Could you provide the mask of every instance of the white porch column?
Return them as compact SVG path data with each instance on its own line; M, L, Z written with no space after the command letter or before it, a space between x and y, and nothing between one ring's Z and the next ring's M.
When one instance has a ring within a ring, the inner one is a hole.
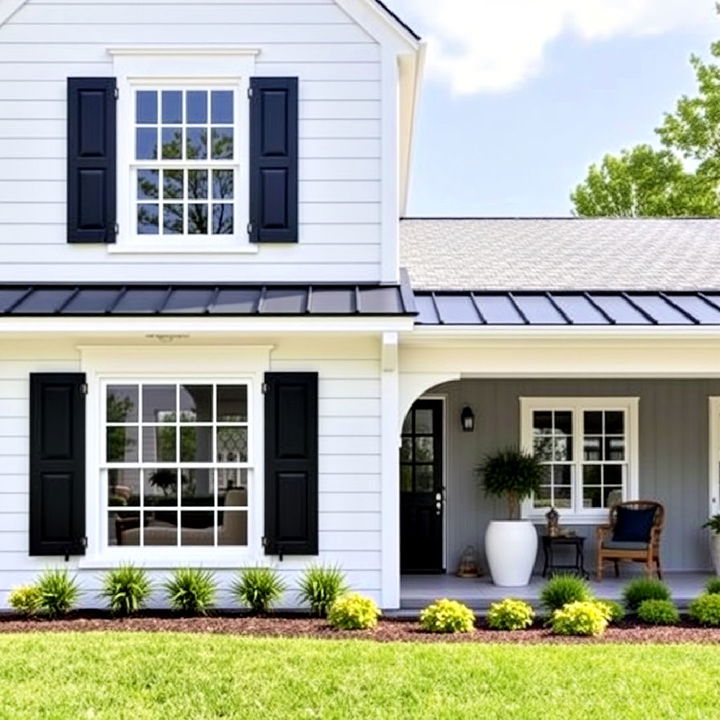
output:
M382 460L381 493L381 548L381 603L384 608L398 608L400 604L400 539L399 474L398 451L400 439L399 429L398 335L394 331L382 334L381 363L381 456Z

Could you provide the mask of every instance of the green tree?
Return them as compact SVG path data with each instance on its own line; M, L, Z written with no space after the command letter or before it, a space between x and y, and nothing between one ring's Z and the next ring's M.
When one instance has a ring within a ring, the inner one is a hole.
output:
M655 150L648 145L639 145L629 150L624 150L617 156L607 154L600 165L592 165L584 182L570 195L577 215L592 217L691 216L711 216L720 215L716 183L696 174L686 172L681 161L670 150Z
M570 195L574 212L582 216L694 216L713 217L720 216L720 65L703 62L698 56L691 56L699 91L695 97L683 96L677 103L674 112L665 114L663 125L655 130L665 148L657 151L648 145L640 145L616 155L606 155L600 165L592 164L586 177ZM720 41L710 46L713 58L720 60ZM689 161L695 169L689 170L682 161Z

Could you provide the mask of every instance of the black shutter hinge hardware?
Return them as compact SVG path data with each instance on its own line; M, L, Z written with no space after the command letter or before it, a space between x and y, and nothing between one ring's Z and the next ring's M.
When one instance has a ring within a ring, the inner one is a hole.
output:
M114 97L117 101L119 98L119 94L120 96L119 89L117 86L114 89Z
M88 540L87 536L83 536L82 541L82 545L84 549L87 549L88 547Z
M86 383L81 383L79 388L82 395L88 395L89 391L88 384Z
M253 226L252 222L248 222L247 227L247 233L248 235L252 235L253 231Z
M268 384L265 382L263 382L261 386L261 390L263 394L267 394L268 390Z
M253 96L253 88L248 86L247 93L248 98L252 98Z
M119 223L115 223L114 228L114 232L115 236L118 236L120 231L120 228Z

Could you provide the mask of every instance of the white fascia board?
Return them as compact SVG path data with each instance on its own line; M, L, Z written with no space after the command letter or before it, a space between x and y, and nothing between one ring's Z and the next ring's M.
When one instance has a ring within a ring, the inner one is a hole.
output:
M417 326L412 333L403 334L400 341L404 344L428 344L439 345L468 341L509 340L535 340L539 339L556 340L584 339L591 340L607 340L616 339L624 341L657 339L680 340L720 340L720 326L699 326L695 325L671 326L624 326L612 325L596 327L590 326L563 326L559 327L518 325L512 326L481 326L441 325L439 326Z
M0 0L0 27L6 22L24 5L27 0Z
M97 334L103 335L126 334L183 334L202 335L247 333L251 334L266 333L300 334L305 333L339 333L343 334L399 332L412 330L413 317L381 317L359 318L342 316L313 318L301 317L256 317L244 318L222 317L160 317L154 316L132 317L65 317L10 317L0 318L0 336L17 335Z
M399 216L406 216L409 197L411 170L413 154L415 131L419 109L427 46L422 42L417 53L413 56L400 56L399 61L400 82L399 87L399 108L400 132L399 139L400 147L399 151L400 173L400 209Z

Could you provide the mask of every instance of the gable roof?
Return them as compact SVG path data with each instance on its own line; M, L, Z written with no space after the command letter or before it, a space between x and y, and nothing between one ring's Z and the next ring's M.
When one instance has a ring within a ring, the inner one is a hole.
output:
M695 219L475 218L408 218L401 221L401 265L407 268L414 290L559 290L654 290L675 291L720 290L720 219Z

